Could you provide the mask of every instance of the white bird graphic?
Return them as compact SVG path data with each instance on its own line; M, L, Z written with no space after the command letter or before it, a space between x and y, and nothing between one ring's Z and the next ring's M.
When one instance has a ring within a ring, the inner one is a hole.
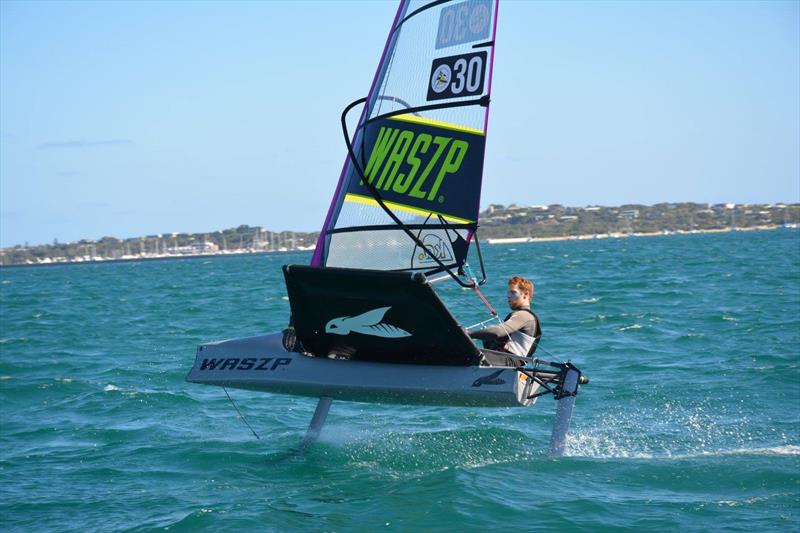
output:
M386 323L380 322L391 307L383 307L368 311L360 315L352 317L341 317L330 320L325 327L325 332L338 335L346 335L352 332L361 334L381 337L386 338L399 338L411 336L411 334L400 328Z

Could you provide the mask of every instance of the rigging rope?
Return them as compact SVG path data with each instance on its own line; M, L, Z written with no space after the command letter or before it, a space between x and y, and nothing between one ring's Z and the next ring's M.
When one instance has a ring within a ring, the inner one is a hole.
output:
M463 269L472 282L472 289L486 306L494 317L498 317L498 313L494 309L485 297L484 297L479 288L479 284L477 279L474 275L470 267L465 261L463 265Z
M259 436L248 422L241 412L236 404L229 394L226 388L223 385L223 389L226 395L242 420L247 426L256 438L260 440Z

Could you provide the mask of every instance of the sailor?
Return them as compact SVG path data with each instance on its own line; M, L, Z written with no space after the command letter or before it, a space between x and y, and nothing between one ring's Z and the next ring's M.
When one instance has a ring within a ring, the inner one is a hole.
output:
M486 349L503 352L525 357L532 356L536 349L541 335L541 328L538 318L531 310L530 304L534 293L534 286L532 282L522 277L514 276L509 279L508 284L507 301L511 311L501 324L493 326L477 331L469 333L470 337L482 340Z

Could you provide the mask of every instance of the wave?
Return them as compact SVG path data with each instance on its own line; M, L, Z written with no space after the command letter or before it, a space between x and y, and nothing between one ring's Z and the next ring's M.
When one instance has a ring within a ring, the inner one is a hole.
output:
M22 338L0 338L0 345L5 344L21 343L25 343L28 342L28 339L24 337L20 337Z
M365 429L356 429L340 426L326 427L318 442L303 452L306 457L332 464L347 464L379 472L394 479L402 479L456 468L473 469L496 465L513 464L523 459L541 459L546 452L546 441L541 441L542 447L532 448L525 433L515 430L491 427L469 427L433 430L409 431L382 430L372 427ZM294 457L297 453L284 454L284 459Z
M779 446L752 448L741 448L713 453L713 455L754 455L777 456L800 456L800 445L780 445Z
M585 299L569 301L569 303L574 305L585 304L592 304L597 303L602 300L602 297L590 297Z
M619 442L610 437L599 436L584 434L574 434L568 436L565 456L604 459L683 460L731 456L772 456L795 457L800 456L800 445L788 444L774 446L749 448L741 447L728 449L688 451L676 453L666 450L656 452L648 449L638 449L634 443L624 441Z
M718 505L731 507L754 504L766 501L772 498L779 497L793 497L797 495L791 493L779 493L763 496L757 496L740 500L721 500L714 502Z

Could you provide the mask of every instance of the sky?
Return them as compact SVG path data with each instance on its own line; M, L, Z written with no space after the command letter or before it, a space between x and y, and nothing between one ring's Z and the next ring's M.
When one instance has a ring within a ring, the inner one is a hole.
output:
M273 230L315 231L321 227L346 154L339 119L343 107L367 93L396 9L395 1L201 2L61 2L1 0L0 5L0 247L177 232L209 232L246 224ZM655 204L660 202L759 203L800 202L800 1L537 2L501 0L481 207L494 203L585 205Z

